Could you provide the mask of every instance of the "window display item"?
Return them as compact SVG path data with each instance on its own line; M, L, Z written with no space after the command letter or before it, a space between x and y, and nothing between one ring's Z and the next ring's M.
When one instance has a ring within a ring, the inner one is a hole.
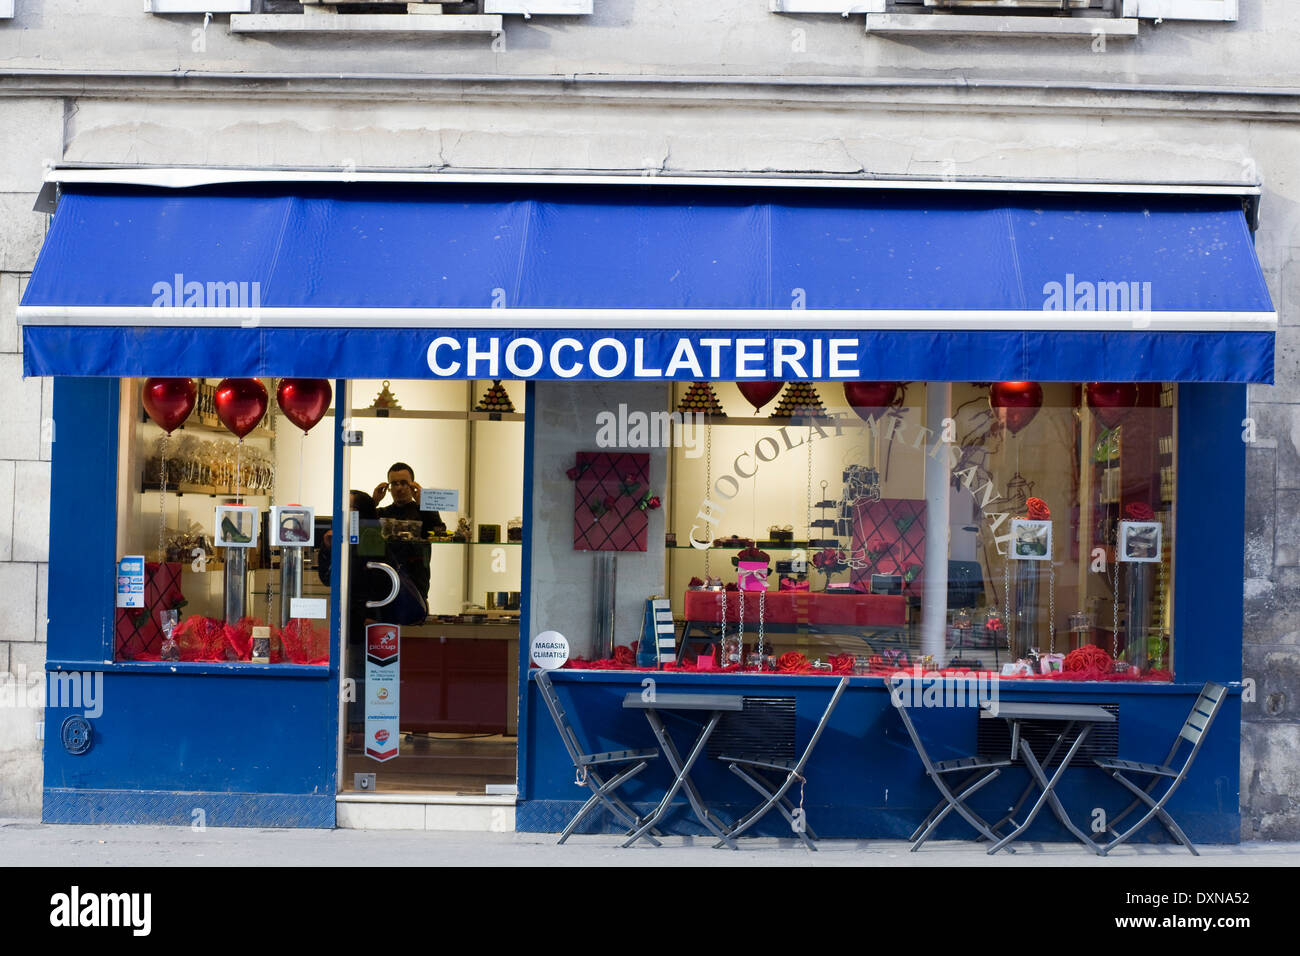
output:
M270 652L271 632L269 627L260 626L252 628L252 646L250 659L252 663L270 663Z
M523 537L522 518L518 517L514 517L509 520L507 524L507 542L521 542Z
M734 559L737 569L737 585L741 591L761 591L766 589L768 576L770 568L770 558L767 553L755 548L746 548Z
M579 452L575 466L567 472L574 484L574 549L581 551L646 551L650 507L646 497L649 484L649 455L643 453Z
M332 387L327 379L282 378L277 385L277 402L283 414L306 435L317 424L324 418L332 400Z
M181 564L177 562L146 562L143 606L139 608L117 608L115 614L115 660L142 660L156 659L160 654L164 635L162 613L177 613L186 603L182 588Z
M479 400L475 408L476 411L494 413L514 413L516 409L507 392L500 380L493 380L493 384L483 395Z
M478 541L481 543L499 543L501 529L500 525L494 524L480 524L478 527Z
M736 383L738 389L747 402L753 407L756 416L761 408L780 393L784 382L774 381L749 381Z
M637 667L661 668L666 664L676 663L676 653L675 627L669 599L654 597L646 600L641 632L637 649Z
M220 505L215 508L215 531L213 539L216 546L234 549L251 549L256 547L260 512L256 506Z
M722 407L710 383L706 382L693 382L677 406L677 412L685 414L700 414L719 417L725 417Z
M381 389L369 407L373 410L382 410L401 409L401 406L396 396L390 389L390 380L383 380Z
M922 499L882 498L878 500L859 499L852 503L853 515L850 555L851 563L850 584L863 591L870 590L872 575L896 575L902 578L903 593L918 595L922 592L925 562L925 516L926 502Z
M295 505L290 506L272 506L270 510L270 526L272 533L271 546L276 547L310 547L314 545L314 537L315 521L314 508Z
M810 382L791 382L786 388L772 413L771 418L824 418L828 415L814 384Z

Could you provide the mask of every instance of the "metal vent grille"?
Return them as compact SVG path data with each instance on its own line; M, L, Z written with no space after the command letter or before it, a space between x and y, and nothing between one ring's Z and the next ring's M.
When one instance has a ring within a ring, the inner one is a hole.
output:
M723 755L758 757L775 760L795 760L795 699L791 697L745 697L742 712L724 714L708 743L707 756L712 757Z
M1079 767L1090 757L1118 757L1120 719L1118 704L1104 703L1097 705L1117 716L1115 723L1094 725L1070 766ZM978 719L977 734L978 755L1003 759L1011 752L1010 726L1004 719ZM1056 721L1042 722L1025 721L1021 726L1022 738L1028 742L1035 756L1040 762L1044 760L1061 730L1061 723ZM1063 745L1056 757L1047 766L1058 766L1068 747ZM1022 759L1017 752L1015 763L1021 763Z

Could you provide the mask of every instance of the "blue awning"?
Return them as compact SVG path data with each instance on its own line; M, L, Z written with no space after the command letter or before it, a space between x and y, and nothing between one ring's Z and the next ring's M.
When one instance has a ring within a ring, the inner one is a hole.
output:
M283 375L358 378L1040 380L1272 382L1275 316L1239 199L1225 196L1120 196L734 187L535 185L264 184L173 189L77 185L66 188L19 310L26 375Z

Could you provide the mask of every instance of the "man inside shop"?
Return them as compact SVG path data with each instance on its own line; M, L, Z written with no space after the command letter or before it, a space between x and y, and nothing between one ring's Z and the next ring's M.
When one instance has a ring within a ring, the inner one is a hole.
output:
M447 527L437 511L422 511L418 503L422 488L415 480L414 468L404 462L395 462L388 471L387 481L375 487L373 499L378 506L388 494L392 496L392 504L377 508L378 516L407 521L420 521L422 542L410 542L411 547L405 547L407 542L390 542L390 549L393 558L399 562L427 602L430 580L429 549L426 543L429 533L444 534Z

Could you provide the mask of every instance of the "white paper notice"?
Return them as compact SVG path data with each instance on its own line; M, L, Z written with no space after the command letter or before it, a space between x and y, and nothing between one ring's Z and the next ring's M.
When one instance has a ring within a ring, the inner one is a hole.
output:
M455 489L423 489L420 496L420 511L443 511L455 513L459 511L459 491Z
M325 619L328 613L327 600L323 598L307 598L295 597L290 600L290 617L297 619L301 618L314 619Z

